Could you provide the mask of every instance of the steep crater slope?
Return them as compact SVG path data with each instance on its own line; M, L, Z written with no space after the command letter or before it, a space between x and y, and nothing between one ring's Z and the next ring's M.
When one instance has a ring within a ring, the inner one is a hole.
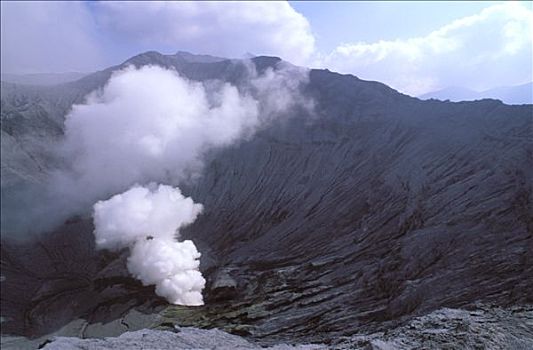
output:
M208 279L207 305L200 308L169 307L160 312L166 322L221 328L267 341L290 338L325 341L338 336L379 330L442 307L469 307L479 302L507 305L533 302L533 262L532 179L532 106L507 106L496 100L455 103L420 100L403 95L382 84L322 70L312 70L304 94L316 101L314 114L301 111L262 130L251 139L208 155L202 178L181 186L186 194L205 205L205 213L183 233L203 251L202 268ZM122 257L93 252L90 218L70 221L55 233L41 238L40 247L2 242L2 314L8 321L2 324L2 332L33 335L48 332L79 316L94 322L116 318L132 307L158 311L164 303L126 275ZM157 64L175 68L182 74L194 80L222 79L239 85L244 76L243 65L236 61L196 62L150 52L133 58L124 64ZM72 103L103 83L117 66L60 87ZM252 60L259 71L276 66L280 59L261 57ZM18 190L5 186L1 192L9 194Z
M235 300L220 308L213 307L212 315L223 327L228 318L251 325L247 330L258 336L300 336L320 338L320 332L327 337L386 326L388 322L429 312L439 307L467 307L477 300L505 305L532 301L533 263L530 253L533 249L532 194L532 106L510 107L492 100L469 103L422 102L400 95L381 85L323 71L311 71L309 93L316 97L319 118L311 122L303 116L261 133L251 141L217 155L205 172L205 177L190 189L190 194L206 205L206 212L187 232L216 255L217 267L226 266L240 283ZM223 311L236 301L242 301L237 315Z

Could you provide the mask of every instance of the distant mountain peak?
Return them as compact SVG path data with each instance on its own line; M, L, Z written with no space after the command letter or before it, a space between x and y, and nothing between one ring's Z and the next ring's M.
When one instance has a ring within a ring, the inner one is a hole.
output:
M174 55L180 57L189 62L204 63L211 63L223 61L227 60L229 58L226 58L215 56L203 54L195 54L185 51L176 51L178 52Z
M458 86L447 87L437 91L426 93L418 97L424 100L428 99L449 100L455 102L464 101L468 101L484 99L496 99L508 104L533 104L533 82L528 82L528 83L512 86L507 86L497 87L479 92L465 87L456 87Z

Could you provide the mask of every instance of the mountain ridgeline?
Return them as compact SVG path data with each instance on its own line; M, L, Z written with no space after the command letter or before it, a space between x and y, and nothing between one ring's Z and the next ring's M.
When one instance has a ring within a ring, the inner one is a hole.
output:
M419 96L421 99L426 100L431 98L435 99L444 100L448 99L455 102L462 101L466 101L479 100L485 98L489 98L498 99L507 104L533 104L533 82L529 82L521 85L504 87L499 87L479 92L470 89L458 87L451 87L436 91L427 93Z
M315 102L313 111L297 110L287 118L277 119L250 138L207 154L201 178L180 185L184 193L205 206L204 213L182 232L184 238L192 239L202 253L201 268L209 283L204 293L207 305L196 308L169 307L148 288L128 276L123 255L94 250L91 218L84 215L70 219L60 227L27 242L2 241L2 299L3 333L34 336L48 333L79 317L91 323L106 322L120 317L133 307L145 313L159 313L165 322L220 328L267 342L288 339L301 339L324 342L339 336L383 329L444 307L468 308L480 303L508 306L533 303L533 189L533 105L511 106L489 99L472 102L423 101L400 93L381 83L361 80L354 76L312 69L302 94ZM197 61L189 54L163 55L152 51L134 57L120 65L53 88L2 83L2 230L7 232L11 215L21 215L16 199L20 192L38 184L59 162L45 145L62 137L63 119L72 104L81 103L88 93L105 85L113 71L129 64L170 66L191 80L204 81L218 79L239 86L245 77L242 61L203 57ZM278 67L280 58L258 57L251 59L258 72Z

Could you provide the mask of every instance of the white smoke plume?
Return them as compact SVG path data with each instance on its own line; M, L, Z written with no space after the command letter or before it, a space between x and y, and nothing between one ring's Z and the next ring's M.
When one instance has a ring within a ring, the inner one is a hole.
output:
M115 74L103 90L90 96L86 105L75 106L66 121L66 148L74 153L73 173L59 174L67 176L57 179L64 184L70 180L75 189L81 186L96 195L116 192L138 181L149 180L178 182L189 169L200 166L202 152L209 148L231 143L258 125L258 102L249 96L242 96L235 87L228 84L217 84L218 89L209 89L209 94L202 84L188 81L173 71L154 66L147 66L139 69L131 67ZM198 268L200 255L192 241L177 242L175 238L179 228L194 221L203 207L182 196L178 188L161 185L155 189L136 186L103 202L99 201L94 206L95 235L97 247L111 249L130 248L131 255L128 259L128 271L145 285L156 284L156 294L166 298L171 303L185 305L203 305L201 291L206 283Z
M198 268L200 255L191 241L176 242L180 228L193 222L200 213L202 206L182 196L179 189L154 183L164 183L176 186L202 170L204 153L211 149L231 144L250 136L259 128L304 101L298 90L299 84L307 82L307 71L291 66L274 70L268 69L261 76L251 68L248 79L240 88L221 81L195 82L180 76L176 71L156 66L145 66L138 68L131 66L114 73L103 88L90 94L83 105L74 105L65 122L65 138L61 145L61 152L68 166L51 174L48 188L51 195L39 212L46 214L46 220L57 216L58 222L72 215L86 212L95 202L93 214L97 248L115 250L129 247L131 255L127 262L130 273L145 284L155 284L157 293L173 304L202 305L201 291L205 282Z
M113 250L118 250L127 246L132 242L151 236L155 238L173 239L178 229L193 222L203 209L201 204L195 204L191 198L184 197L178 188L151 183L147 187L135 186L123 193L114 196L108 200L97 202L94 206L95 239L98 247Z
M266 69L262 75L258 75L253 65L248 65L248 69L255 78L251 79L251 84L255 91L259 101L261 101L261 120L267 120L278 117L282 113L289 111L295 106L302 108L308 112L313 114L314 106L314 101L303 97L300 93L301 84L308 82L309 77L308 70L291 64L287 62L281 61L277 64L277 69L270 68Z
M175 240L180 228L193 222L202 210L202 205L194 203L192 199L182 195L179 189L164 185L151 184L147 187L135 186L123 193L114 196L108 200L97 202L94 206L94 215L95 235L97 247L116 250L129 246L131 253L127 265L129 272L145 285L156 285L155 293L165 298L171 303L183 305L202 305L203 301L201 292L205 285L205 281L199 270L199 262L200 254L191 240L179 242Z
M85 104L73 106L65 121L65 139L60 150L70 165L70 169L62 169L51 175L51 189L67 203L66 214L82 211L96 201L126 190L135 183L159 182L177 184L193 175L199 174L203 165L203 156L207 150L228 145L252 135L257 130L297 105L308 109L312 104L300 94L299 87L308 81L308 70L286 64L276 70L268 69L260 76L250 63L249 86L240 90L231 84L217 81L203 83L191 81L181 76L175 71L157 66L129 67L114 73L105 87L89 95Z
M104 196L123 191L135 183L151 181L177 183L187 176L188 172L200 170L202 154L209 148L226 145L253 131L259 125L258 102L250 96L240 94L236 87L226 83L220 84L216 90L210 88L209 95L203 84L187 80L174 71L155 66L145 66L139 69L132 67L116 72L105 87L89 96L86 104L74 106L65 123L66 140L63 145L68 159L73 159L71 171L62 171L55 174L54 180L65 196L84 200L80 205L85 206ZM80 187L88 195L79 198Z

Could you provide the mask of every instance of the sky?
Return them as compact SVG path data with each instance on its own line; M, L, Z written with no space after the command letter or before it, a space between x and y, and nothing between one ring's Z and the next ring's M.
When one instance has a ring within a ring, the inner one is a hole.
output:
M402 92L415 95L455 86L481 91L500 86L512 86L532 81L533 2L498 1L416 2L385 1L357 2L280 1L272 2L69 2L10 2L1 1L1 73L91 72L118 64L139 53L152 50L167 54L183 51L236 58L249 54L278 56L295 64L315 68L325 68L342 73L355 75L363 79L381 81Z

